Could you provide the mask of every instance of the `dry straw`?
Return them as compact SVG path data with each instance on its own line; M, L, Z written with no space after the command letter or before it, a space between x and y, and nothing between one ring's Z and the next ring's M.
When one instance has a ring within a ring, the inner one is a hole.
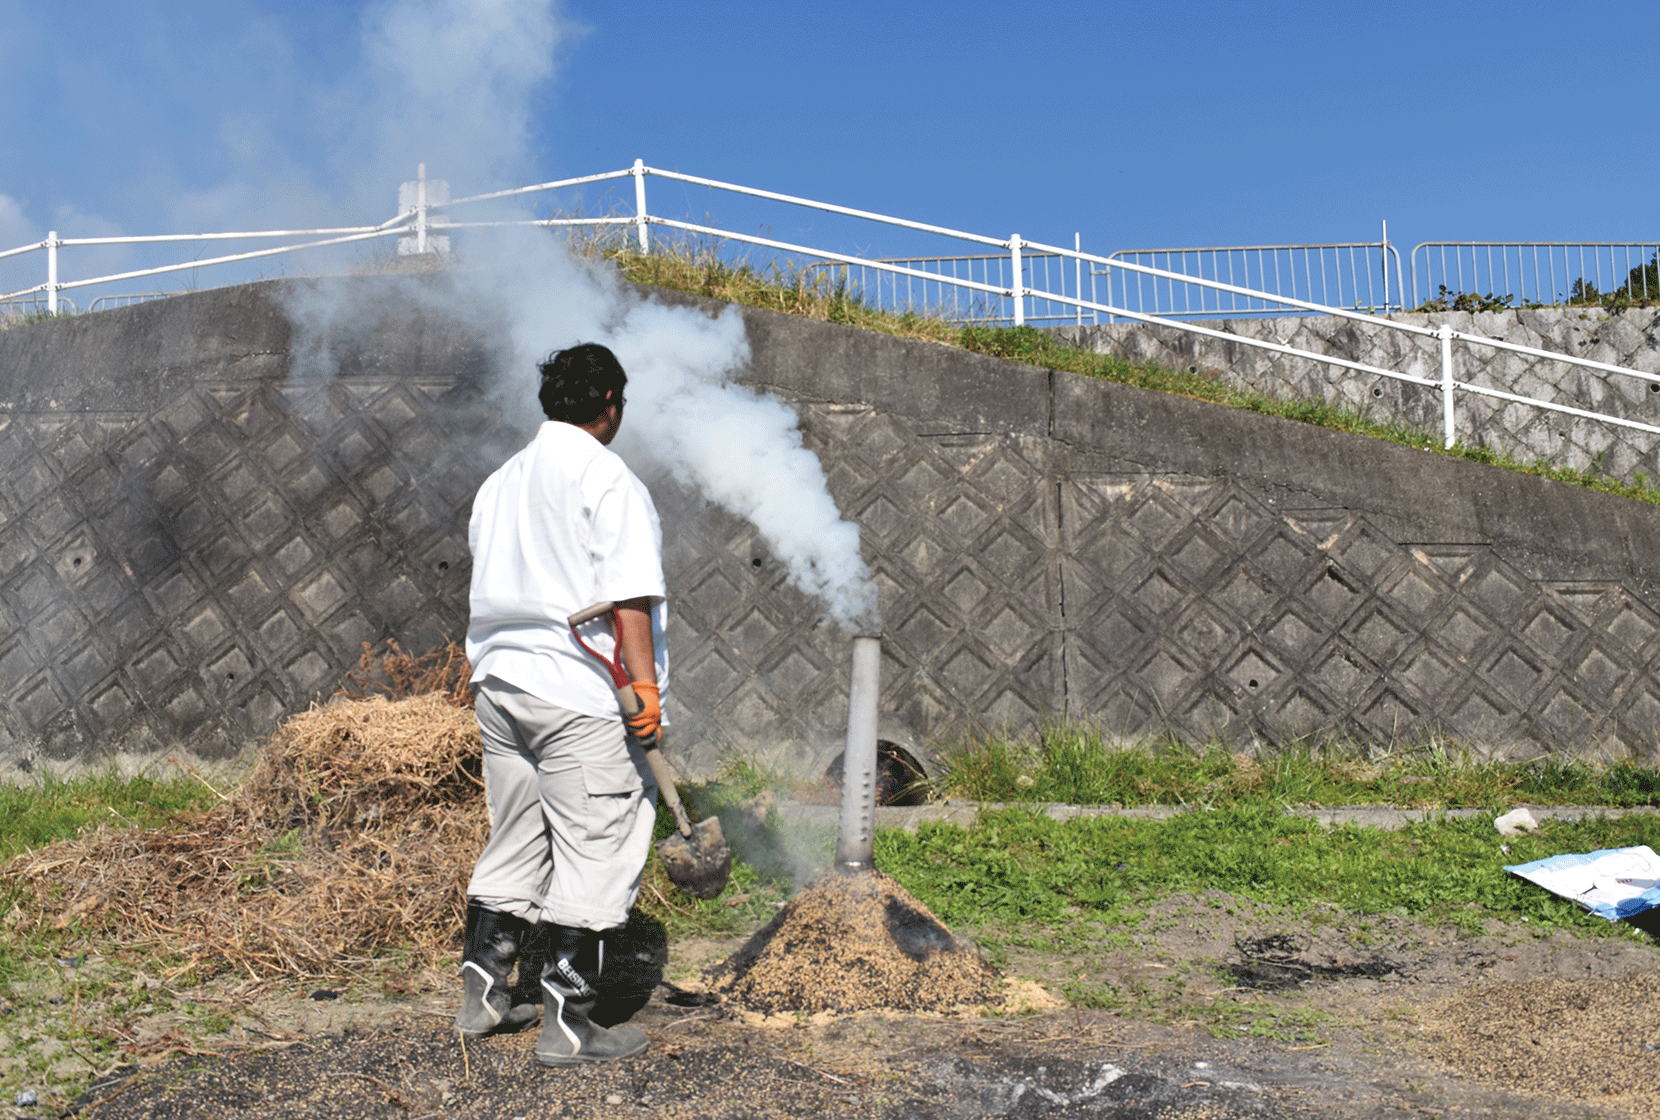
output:
M394 644L382 658L366 650L342 697L289 719L272 736L249 779L226 801L188 822L150 831L106 828L15 857L0 869L0 881L18 892L8 921L15 932L62 930L107 949L122 946L177 954L206 971L235 970L256 978L334 974L395 947L411 952L413 967L428 967L457 949L468 871L487 834L477 728L470 708L465 659L454 645L420 657L408 656Z
M743 1007L760 1012L852 1012L879 1008L918 1011L944 1011L991 1002L996 998L997 975L973 945L956 937L933 913L892 878L877 870L852 873L828 871L803 890L771 922L713 972L714 985Z

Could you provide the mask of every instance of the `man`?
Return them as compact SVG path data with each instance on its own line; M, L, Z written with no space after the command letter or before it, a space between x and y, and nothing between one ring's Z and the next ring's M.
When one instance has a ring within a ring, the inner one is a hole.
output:
M598 601L616 602L617 647L645 709L627 722L628 733L649 740L660 728L659 684L666 684L665 602L660 525L650 494L609 446L622 423L626 375L610 349L587 343L555 353L541 364L540 402L547 417L532 442L487 479L476 496L468 534L472 553L471 616L466 645L482 739L491 834L469 884L463 970L465 1001L455 1023L468 1038L527 1023L537 1014L528 987L537 984L544 1019L535 1054L540 1064L557 1066L627 1057L647 1048L645 1033L629 1025L607 1029L590 1021L604 955L603 932L623 925L637 894L654 824L657 787L639 749L627 738L611 677L574 640L565 619ZM585 628L584 637L603 653L614 653L603 621ZM515 959L520 965L518 987L507 984Z

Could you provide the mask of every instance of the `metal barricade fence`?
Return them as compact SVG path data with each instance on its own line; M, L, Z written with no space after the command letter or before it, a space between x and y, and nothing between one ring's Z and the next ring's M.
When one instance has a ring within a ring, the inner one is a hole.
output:
M1422 308L1433 300L1444 304L1461 295L1468 297L1460 309L1494 310L1500 305L1516 306L1601 303L1608 300L1631 303L1660 300L1660 242L1423 242L1411 252L1412 309Z
M19 318L31 315L49 313L48 297L41 294L34 294L0 299L0 318ZM62 296L58 298L59 309L56 313L78 313L79 309L72 300Z
M109 308L123 307L173 297L184 292L156 291L148 291L100 296L94 299L88 307L89 313Z
M1300 299L1325 306L1364 309L1376 312L1401 311L1404 289L1399 252L1387 240L1387 230L1381 242L1119 250L1109 255L1109 261L1146 265L1172 273ZM1169 278L1159 279L1109 266L1091 269L1091 299L1150 314L1178 318L1285 316L1288 312L1282 304L1257 297L1239 295Z
M817 261L803 270L810 279L821 276L849 297L860 299L869 307L886 312L935 316L955 323L1006 324L1015 320L1012 297L964 288L965 281L993 288L1011 290L1012 261L1008 253L921 257L887 257L874 259L869 265ZM1053 253L1022 254L1022 288L1028 292L1053 291L1076 296L1081 274L1074 261ZM1023 323L1048 325L1089 322L1078 304L1027 294ZM901 274L880 266L894 266L910 270Z
M1261 296L1245 296L1204 286L1202 281L1216 281L1327 306L1361 309L1380 313L1401 310L1405 287L1400 256L1393 243L1381 242L1118 250L1106 260L1148 266L1172 275L1156 278L1139 271L1097 264L1080 274L1075 258L1046 253L1021 254L1026 302L1021 322L1043 325L1096 323L1100 317L1067 298L1086 293L1086 300L1173 319L1310 315ZM1011 290L1011 255L1004 253L879 259L867 266L814 263L807 273L827 271L844 283L846 291L878 310L936 315L953 322L1006 323L1017 321L1010 297L966 296L956 283L964 280ZM882 270L883 265L902 267L939 277L932 281ZM1039 292L1057 293L1061 299L1043 297ZM1194 277L1189 284L1174 276Z

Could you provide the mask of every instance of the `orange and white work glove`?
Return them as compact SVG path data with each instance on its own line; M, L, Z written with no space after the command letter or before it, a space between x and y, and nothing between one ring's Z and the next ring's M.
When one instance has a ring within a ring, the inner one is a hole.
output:
M641 745L649 748L657 745L661 732L661 716L659 688L655 682L634 681L631 686L641 705L638 711L631 713L624 713L625 723L630 733Z

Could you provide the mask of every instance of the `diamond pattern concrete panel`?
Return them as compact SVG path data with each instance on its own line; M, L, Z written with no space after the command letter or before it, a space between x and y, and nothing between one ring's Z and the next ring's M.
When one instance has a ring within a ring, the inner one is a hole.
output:
M965 725L1029 725L1054 713L1096 719L1113 730L1268 738L1336 731L1397 737L1432 728L1501 751L1617 744L1651 750L1660 731L1660 612L1641 581L1581 571L1481 539L1406 539L1400 521L1322 496L1318 478L1289 493L1244 470L1188 471L1158 464L1160 432L1146 431L1147 449L1108 456L1035 430L967 429L818 390L790 391L804 443L821 458L836 504L861 527L863 553L876 576L885 628L883 711L918 737ZM358 354L334 380L198 369L145 384L145 402L57 411L37 404L0 417L0 624L0 693L10 745L61 758L117 747L226 753L336 687L367 641L417 648L465 632L468 570L464 526L477 482L524 439L459 373ZM664 478L648 478L664 520L671 612L670 751L688 774L708 774L731 756L774 758L810 771L839 749L846 704L846 638L821 622L819 605L795 591L753 527ZM1603 443L1611 462L1628 444Z

